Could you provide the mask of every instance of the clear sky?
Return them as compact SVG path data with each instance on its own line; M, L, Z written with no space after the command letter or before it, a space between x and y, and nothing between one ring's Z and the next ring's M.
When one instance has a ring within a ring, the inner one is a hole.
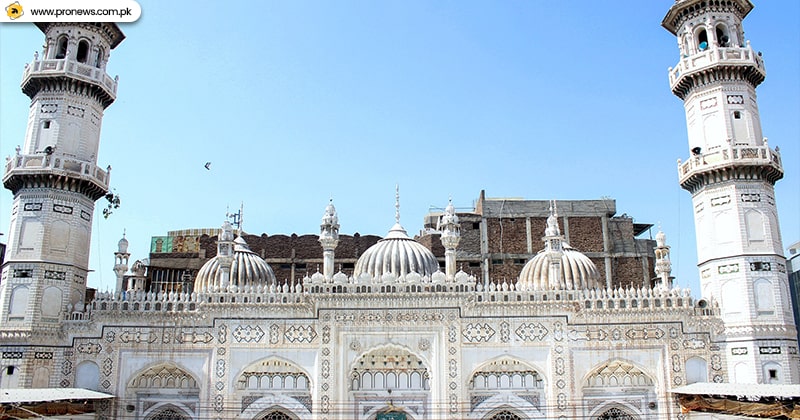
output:
M394 222L394 187L400 184L402 223L411 234L419 231L428 209L444 207L450 195L459 210L469 210L483 188L488 197L521 197L529 199L616 199L618 214L626 213L640 223L661 224L671 247L676 283L699 293L691 196L677 184L676 159L689 156L683 103L670 92L666 70L679 59L676 39L659 25L673 1L510 1L436 0L244 1L231 4L140 0L143 15L137 23L121 25L128 38L112 52L107 73L120 76L117 101L105 112L98 165L112 165L111 185L122 198L122 206L107 220L101 216L104 201L98 202L92 235L90 287L114 288L113 255L124 229L130 242L131 261L148 257L150 238L177 229L221 226L227 208L235 210L244 202L244 229L252 234L317 233L326 202L332 196L339 213L342 233L385 234ZM765 59L768 79L757 89L763 130L772 147L780 147L786 176L775 188L785 247L800 239L800 1L761 1L744 22L746 36ZM43 43L42 33L32 24L0 24L0 153L6 157L24 142L29 100L19 89L23 67ZM5 189L0 195L0 232L7 233L12 195Z

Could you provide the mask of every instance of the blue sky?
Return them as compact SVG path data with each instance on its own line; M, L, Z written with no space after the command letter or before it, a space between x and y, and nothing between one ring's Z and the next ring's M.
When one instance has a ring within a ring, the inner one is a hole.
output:
M676 39L659 25L672 1L561 2L551 1L286 1L236 2L222 14L218 4L140 0L143 15L138 22L121 26L128 38L112 53L107 73L120 76L118 99L105 113L98 165L112 165L111 185L122 198L122 207L104 220L98 204L93 227L89 285L101 289L114 288L113 251L126 229L133 260L148 257L150 237L183 228L219 227L228 208L245 207L245 230L252 233L317 233L324 206L332 195L339 213L343 233L385 234L394 222L394 187L400 184L402 223L410 233L421 230L423 217L432 207L444 207L450 195L458 209L470 209L483 188L489 197L522 197L530 199L616 199L618 214L626 213L641 223L661 223L671 245L676 284L698 290L691 196L677 184L676 159L689 156L683 103L669 92L667 69L679 59ZM800 239L800 2L759 2L744 23L747 38L764 56L768 75L757 91L764 135L780 148L786 176L775 188L785 247ZM41 45L44 36L31 24L1 24L0 29L0 154L8 156L24 141L29 100L19 89L23 66ZM11 193L0 193L0 233L8 231Z

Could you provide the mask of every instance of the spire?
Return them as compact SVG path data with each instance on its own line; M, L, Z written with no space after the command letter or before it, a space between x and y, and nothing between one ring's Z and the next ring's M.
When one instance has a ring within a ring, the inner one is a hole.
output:
M339 240L339 225L337 213L333 204L333 200L331 197L328 206L326 206L320 227L319 241L323 249L323 275L326 280L331 280L334 273L334 252Z
M396 221L396 224L400 224L400 201L399 184L396 184L396 201L395 205L396 211L395 217Z
M456 249L460 241L460 226L458 217L455 213L455 209L452 203L452 198L450 198L448 205L445 210L438 223L437 230L441 231L441 242L445 249L445 264L446 278L449 282L454 280L456 271Z
M547 227L545 232L545 236L551 237L560 236L560 230L558 224L558 218L556 201L551 199L550 206L550 214L547 219Z
M657 277L654 279L656 284L655 286L664 290L668 290L672 288L672 280L675 279L671 275L670 247L666 245L666 236L661 229L660 222L659 225L659 230L656 236L657 247L653 250L656 258L654 271Z

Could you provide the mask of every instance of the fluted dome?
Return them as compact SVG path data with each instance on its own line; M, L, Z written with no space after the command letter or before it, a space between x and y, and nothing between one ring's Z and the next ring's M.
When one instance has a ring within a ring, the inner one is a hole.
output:
M229 277L227 281L223 278L222 262L224 257L219 254L205 263L198 272L194 286L194 291L199 292L225 290L229 284L240 288L252 286L256 287L261 286L265 288L277 283L275 276L269 265L260 257L250 250L244 239L238 237L233 241L234 245Z
M521 271L517 286L518 290L580 290L600 288L599 280L600 276L596 266L588 257L571 247L564 239L560 232L556 202L552 201L550 208L550 213L546 223L545 235L542 239L545 245L544 249L527 262Z
M422 276L430 276L439 269L439 263L431 251L409 237L404 228L397 222L385 237L369 248L362 254L355 265L354 275L355 279L365 273L369 274L375 281L386 274L392 274L395 278L404 276L410 273L417 273Z
M566 243L562 243L562 250L557 253L550 252L546 249L541 251L525 264L520 274L518 285L522 290L572 290L600 288L600 275L595 265L589 258ZM555 257L560 264L551 264L551 257ZM560 275L551 272L551 267L560 271Z

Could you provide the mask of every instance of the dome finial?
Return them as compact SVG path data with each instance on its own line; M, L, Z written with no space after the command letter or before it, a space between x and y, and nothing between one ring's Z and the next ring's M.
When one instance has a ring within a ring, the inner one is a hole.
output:
M560 230L558 224L558 218L556 200L551 200L549 209L550 213L547 219L547 226L546 230L545 235L549 237L556 236L560 236Z
M400 199L399 188L399 184L396 184L396 204L395 202L396 213L395 217L396 219L396 223L399 224L400 222Z

